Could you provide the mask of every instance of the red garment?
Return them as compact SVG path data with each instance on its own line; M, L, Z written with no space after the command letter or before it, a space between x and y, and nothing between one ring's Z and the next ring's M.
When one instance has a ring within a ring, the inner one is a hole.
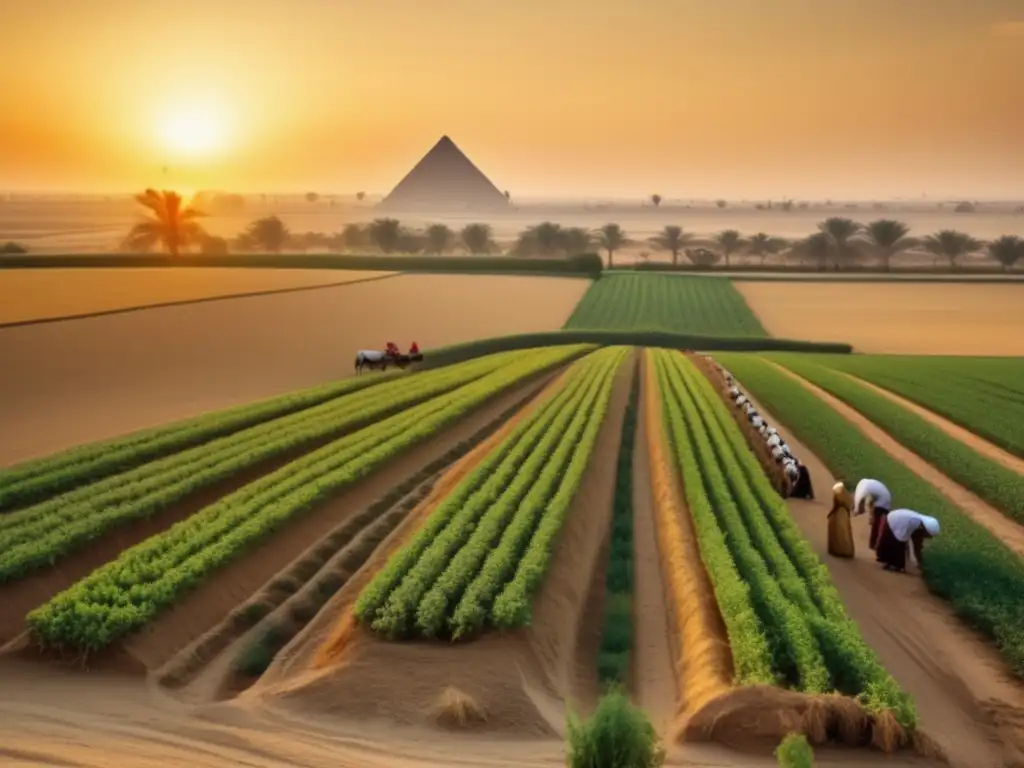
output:
M409 353L412 355L418 354L419 352L419 348L415 341L413 342L410 347Z

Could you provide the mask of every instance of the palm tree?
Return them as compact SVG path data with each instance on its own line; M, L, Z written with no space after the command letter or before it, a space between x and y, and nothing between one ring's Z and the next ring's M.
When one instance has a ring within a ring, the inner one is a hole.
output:
M955 269L959 258L982 248L982 243L969 235L955 230L945 229L924 238L922 244L926 251L938 257L943 257L949 259L951 271Z
M276 216L269 216L254 221L250 226L247 233L254 246L266 252L278 253L289 243L291 236L288 229L282 220Z
M472 223L465 226L461 231L460 235L462 242L470 254L483 254L490 253L493 246L492 235L492 229L490 225L485 223Z
M863 229L862 225L848 218L840 217L830 217L819 224L819 230L828 237L834 260L834 265L837 271L841 264L851 262L855 253L853 238Z
M383 253L387 254L395 251L398 247L402 233L401 226L399 220L391 218L377 218L369 225L369 237Z
M760 257L760 264L763 265L768 255L776 254L783 250L789 243L786 239L771 236L763 232L759 232L749 239L748 250L753 254Z
M206 232L196 220L206 215L192 206L184 205L182 197L178 193L171 191L159 192L153 189L148 189L143 193L135 196L136 201L152 217L133 226L126 238L123 246L126 250L147 251L159 243L173 256L177 256L181 251L201 242Z
M650 242L658 247L659 249L671 252L673 265L678 265L678 258L679 254L693 239L693 235L683 231L682 227L674 225L668 225L657 235L650 238Z
M562 245L567 255L572 256L590 252L593 245L593 236L591 232L583 227L570 227L562 230L561 235Z
M662 201L662 196L658 194L652 194L650 198L653 204L657 209Z
M987 252L1003 266L1004 270L1010 271L1019 259L1024 259L1024 240L1017 236L1011 235L1005 235L987 244Z
M726 267L730 267L730 256L745 245L746 241L738 231L733 229L728 229L720 232L714 237L714 241L717 245L724 258Z
M887 219L880 219L871 222L866 226L862 235L863 239L877 254L881 260L885 270L889 272L891 259L899 253L907 250L916 244L915 239L907 237L910 229L907 225L900 221Z
M628 242L626 234L618 224L614 223L607 223L595 232L597 242L600 247L607 250L608 254L608 265L610 269L613 265L613 255L615 251L620 249Z
M425 232L425 252L433 254L442 254L449 249L454 239L454 233L452 229L444 224L439 223L430 225Z

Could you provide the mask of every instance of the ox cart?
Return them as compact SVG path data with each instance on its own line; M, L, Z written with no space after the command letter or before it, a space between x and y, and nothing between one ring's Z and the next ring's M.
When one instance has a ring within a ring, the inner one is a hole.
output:
M369 350L360 350L357 354L355 362L356 373L360 373L365 369L385 371L389 367L405 368L412 364L422 362L423 354L418 352L406 354L391 351Z

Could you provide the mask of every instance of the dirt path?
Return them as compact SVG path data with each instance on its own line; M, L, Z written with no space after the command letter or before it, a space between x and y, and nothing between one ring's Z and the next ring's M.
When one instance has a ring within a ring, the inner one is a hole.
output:
M855 426L863 434L897 461L903 464L924 480L932 485L973 520L988 530L1016 553L1024 558L1024 526L1020 526L997 509L948 477L919 456L903 446L882 429L845 403L812 383L783 367L769 361L777 370L788 376L825 402L834 410Z
M646 420L639 415L644 413L645 388L641 386L633 461L634 563L634 613L633 690L635 702L647 712L659 733L666 734L674 721L677 710L676 687L670 635L672 624L669 619L670 606L665 598L654 518L654 499L652 494ZM648 375L646 365L641 365L641 376Z
M844 373L845 375L878 394L887 398L939 428L951 437L965 444L987 458L1017 473L1024 475L1024 459L1005 450L963 427L928 409L889 390L883 388L865 379Z
M913 575L898 575L881 571L867 545L868 532L866 515L853 520L857 551L854 560L837 559L827 555L827 528L825 521L831 502L830 489L835 480L828 468L768 411L755 402L755 406L783 437L810 472L819 497L815 500L790 500L788 504L793 517L828 569L851 618L858 624L863 635L896 680L915 700L923 729L944 747L954 768L1001 768L1024 765L1024 688L1014 681L995 650L958 622L947 603L930 594L923 580Z

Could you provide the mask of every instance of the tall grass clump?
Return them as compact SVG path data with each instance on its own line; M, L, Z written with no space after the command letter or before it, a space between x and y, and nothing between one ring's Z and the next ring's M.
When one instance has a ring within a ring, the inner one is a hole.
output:
M784 738L776 749L775 752L780 768L813 768L814 764L813 750L803 734L791 733Z
M618 459L616 485L611 525L603 632L598 655L598 676L601 683L628 686L632 641L632 601L634 574L633 544L633 455L636 431L640 375L634 375L632 388L623 424Z
M567 765L571 768L658 768L664 764L665 754L652 724L641 710L633 706L620 689L615 689L600 700L592 716L585 721L578 720L570 712L568 719Z

